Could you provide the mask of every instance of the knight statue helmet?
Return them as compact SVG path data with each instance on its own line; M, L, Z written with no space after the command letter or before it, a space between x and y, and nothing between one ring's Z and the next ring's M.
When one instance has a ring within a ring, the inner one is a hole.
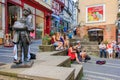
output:
M28 8L23 10L23 15L27 16L33 13L31 12L30 8Z

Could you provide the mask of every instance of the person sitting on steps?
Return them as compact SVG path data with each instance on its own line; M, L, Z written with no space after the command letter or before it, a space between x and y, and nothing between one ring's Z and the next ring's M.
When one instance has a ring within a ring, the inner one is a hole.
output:
M52 35L51 42L53 45L54 46L56 47L56 50L61 50L63 46L63 44L60 40L59 32L56 32L56 33Z
M86 62L91 59L89 55L87 53L85 49L83 48L81 52L80 51L80 55L81 57L83 62Z
M79 64L81 63L79 59L78 58L78 54L77 56L76 49L75 51L72 44L70 44L70 46L68 50L68 55L73 63L73 61L77 61L78 65Z

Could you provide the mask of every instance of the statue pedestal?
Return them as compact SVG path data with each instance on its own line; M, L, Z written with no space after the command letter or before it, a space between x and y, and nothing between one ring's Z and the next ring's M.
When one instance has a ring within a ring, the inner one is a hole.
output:
M35 61L30 61L28 62L24 62L20 64L14 64L10 67L13 68L28 68L32 67L32 66L34 62Z

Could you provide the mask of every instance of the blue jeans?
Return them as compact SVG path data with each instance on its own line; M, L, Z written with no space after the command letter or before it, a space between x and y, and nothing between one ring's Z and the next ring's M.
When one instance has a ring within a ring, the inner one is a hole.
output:
M104 58L106 58L106 50L104 49L100 49L100 57L102 58L104 54Z

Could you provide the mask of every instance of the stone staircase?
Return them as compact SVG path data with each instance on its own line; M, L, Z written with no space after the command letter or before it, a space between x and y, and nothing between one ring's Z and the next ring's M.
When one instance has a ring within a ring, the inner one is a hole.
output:
M80 42L82 46L82 48L85 48L88 54L93 55L99 56L97 55L99 55L99 51L98 42L89 41L87 40L80 39L76 38L78 39L71 39L69 40L71 44L72 43L74 45L78 44L75 42L79 41L80 41Z
M83 68L81 64L71 64L70 58L67 56L65 56L65 51L53 51L51 52L43 52L37 53L37 57L35 61L34 59L34 63L32 67L28 68L11 68L11 65L13 64L8 64L1 66L0 67L0 80L81 80L83 73Z
M88 54L93 55L94 55L98 56L99 54L99 49L98 42L94 42L86 41L88 42L82 41L81 42L82 48L85 48Z

